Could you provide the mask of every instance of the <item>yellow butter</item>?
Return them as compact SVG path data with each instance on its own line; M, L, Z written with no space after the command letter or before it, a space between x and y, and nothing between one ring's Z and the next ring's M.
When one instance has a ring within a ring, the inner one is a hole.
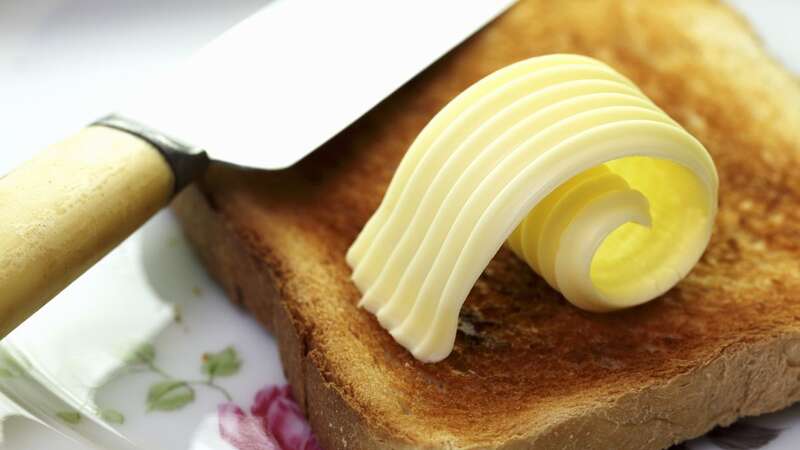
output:
M382 202L347 253L347 260L353 271L353 281L363 294L360 305L372 312L398 342L420 360L434 362L445 358L453 349L461 305L483 270L505 240L516 254L575 306L592 311L608 311L644 303L667 291L691 270L708 244L717 207L718 178L712 160L704 147L638 90L630 81L600 61L577 55L551 55L524 60L489 75L456 97L430 121L413 143L398 168Z

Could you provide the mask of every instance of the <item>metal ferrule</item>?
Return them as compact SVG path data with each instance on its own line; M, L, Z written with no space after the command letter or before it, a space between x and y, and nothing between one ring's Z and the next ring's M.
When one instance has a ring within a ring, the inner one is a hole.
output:
M98 126L103 126L123 131L140 138L154 146L165 159L172 170L174 177L174 186L173 195L177 194L185 187L204 173L209 164L209 158L204 150L183 143L139 122L115 114L111 114L96 121L91 125Z

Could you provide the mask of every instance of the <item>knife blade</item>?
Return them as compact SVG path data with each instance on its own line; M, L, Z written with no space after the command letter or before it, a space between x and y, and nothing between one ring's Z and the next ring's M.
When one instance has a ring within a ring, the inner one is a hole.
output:
M271 169L284 168L298 161L348 125L408 80L509 6L514 0L405 0L401 1L329 0L277 0L243 22L193 56L166 79L150 87L132 103L121 108L119 114L208 152L211 157L240 165Z

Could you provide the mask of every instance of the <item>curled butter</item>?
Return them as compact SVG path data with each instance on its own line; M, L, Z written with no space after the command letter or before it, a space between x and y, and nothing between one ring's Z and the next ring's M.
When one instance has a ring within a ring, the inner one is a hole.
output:
M533 269L575 306L592 311L608 311L645 303L673 287L696 263L708 244L717 207L718 179L714 165L705 148L620 74L598 60L576 55L551 55L524 60L487 76L456 97L430 121L413 143L398 168L382 202L347 253L347 260L353 271L353 281L363 294L360 305L374 313L390 334L420 360L434 362L445 358L452 351L462 304L482 271L504 242Z

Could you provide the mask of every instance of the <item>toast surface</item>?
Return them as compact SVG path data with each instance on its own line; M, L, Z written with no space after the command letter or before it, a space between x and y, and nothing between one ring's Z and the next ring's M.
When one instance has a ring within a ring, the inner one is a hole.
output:
M278 338L283 363L294 393L306 411L323 448L605 448L658 449L700 434L741 417L780 409L800 399L800 107L800 85L765 53L745 21L717 0L669 0L524 0L390 97L311 156L289 170L268 173L214 165L201 184L190 187L174 205L188 235L212 274L222 283L233 300L247 306ZM690 275L667 294L643 306L610 314L587 313L570 305L507 249L501 249L472 290L463 308L454 353L438 364L421 364L394 341L369 313L356 307L360 294L351 281L344 254L381 199L394 170L413 139L438 110L463 89L498 68L535 55L561 52L586 54L602 60L633 80L649 97L702 142L714 158L720 177L720 209L710 247Z

